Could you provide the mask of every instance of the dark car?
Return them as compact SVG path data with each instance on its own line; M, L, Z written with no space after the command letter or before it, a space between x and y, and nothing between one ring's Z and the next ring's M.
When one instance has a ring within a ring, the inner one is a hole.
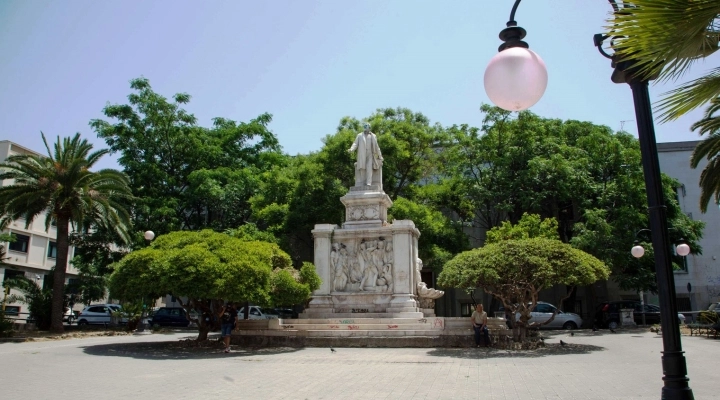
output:
M660 309L657 305L645 304L643 305L640 301L630 300L623 301L603 302L597 306L595 316L595 325L599 327L606 327L612 329L617 328L620 324L620 309L634 309L633 316L635 324L643 324L643 313L645 317L645 324L651 325L660 323ZM677 318L681 324L685 318L680 313Z
M151 326L173 326L186 327L190 325L190 322L187 316L185 309L180 307L161 307L154 312L151 320L150 321Z

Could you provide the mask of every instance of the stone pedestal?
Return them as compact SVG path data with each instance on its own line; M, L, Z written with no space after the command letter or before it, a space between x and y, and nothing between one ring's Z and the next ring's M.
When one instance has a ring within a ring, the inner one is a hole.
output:
M637 325L634 320L634 310L632 309L621 309L620 312L620 325L624 327L636 327Z
M389 224L387 220L387 209L392 206L392 201L382 190L380 185L353 186L348 193L340 199L346 208L346 217L342 227L328 224L318 224L312 232L315 240L315 266L324 283L314 293L308 307L299 318L345 318L349 316L380 318L422 318L425 314L419 308L417 295L418 243L419 232L412 221L399 220Z

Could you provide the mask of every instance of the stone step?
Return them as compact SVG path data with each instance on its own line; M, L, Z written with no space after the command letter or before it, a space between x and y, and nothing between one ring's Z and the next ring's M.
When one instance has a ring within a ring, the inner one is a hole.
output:
M426 331L433 330L441 330L443 329L442 325L435 326L429 323L406 323L402 324L394 322L387 323L364 323L342 324L323 323L313 324L306 324L302 323L294 324L284 323L279 326L279 329L286 330L316 330L339 331L362 330L422 330Z
M380 330L346 330L342 331L338 330L291 330L250 330L234 331L232 335L247 336L285 336L322 337L400 337L412 336L433 337L441 336L442 331L438 330Z
M340 318L324 319L320 318L306 319L280 319L280 325L318 324L339 324L343 325L352 324L366 324L370 323L375 324L428 324L432 325L436 319L443 319L433 317L431 318Z
M356 318L380 318L384 319L389 318L416 318L423 313L417 312L400 312L392 313L392 316L388 316L388 313L332 313L330 314L321 312L313 313L307 310L305 312L299 315L299 319L333 319Z

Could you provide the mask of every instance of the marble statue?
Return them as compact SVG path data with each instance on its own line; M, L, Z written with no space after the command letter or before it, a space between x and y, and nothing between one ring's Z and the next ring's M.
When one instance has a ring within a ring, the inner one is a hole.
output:
M416 260L415 277L417 292L422 308L434 308L434 300L438 299L444 295L444 291L437 290L432 288L428 288L426 283L422 281L421 274L421 270L423 266L423 263L421 259L417 258Z
M348 280L348 271L347 264L348 256L341 257L342 250L338 251L339 245L336 243L333 244L333 249L331 253L331 264L333 268L334 274L333 287L335 291L344 291Z
M357 151L356 173L356 180L355 185L360 186L364 185L371 186L374 170L381 170L383 158L379 147L377 141L376 135L370 131L370 125L365 122L363 132L358 134L354 142L348 151L350 152Z
M393 254L392 243L390 240L385 247L382 260L382 265L377 282L377 287L385 287L384 291L388 292L392 292L392 274Z

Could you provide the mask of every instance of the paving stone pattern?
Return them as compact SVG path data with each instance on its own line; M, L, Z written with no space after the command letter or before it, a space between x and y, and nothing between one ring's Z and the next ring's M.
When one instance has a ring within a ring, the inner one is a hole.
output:
M47 342L0 343L0 380L3 384L2 399L75 399L88 397L125 400L139 395L148 399L512 399L659 399L662 385L660 360L661 340L656 334L638 331L613 334L582 331L571 337L564 332L550 333L546 348L531 352L509 351L479 348L435 349L409 348L340 348L334 353L328 348L277 348L245 349L234 347L230 354L224 354L220 347L189 347L177 341L188 334L179 334L77 339ZM695 399L720 399L717 375L720 340L694 337L682 337ZM558 344L560 339L570 344L562 347Z

